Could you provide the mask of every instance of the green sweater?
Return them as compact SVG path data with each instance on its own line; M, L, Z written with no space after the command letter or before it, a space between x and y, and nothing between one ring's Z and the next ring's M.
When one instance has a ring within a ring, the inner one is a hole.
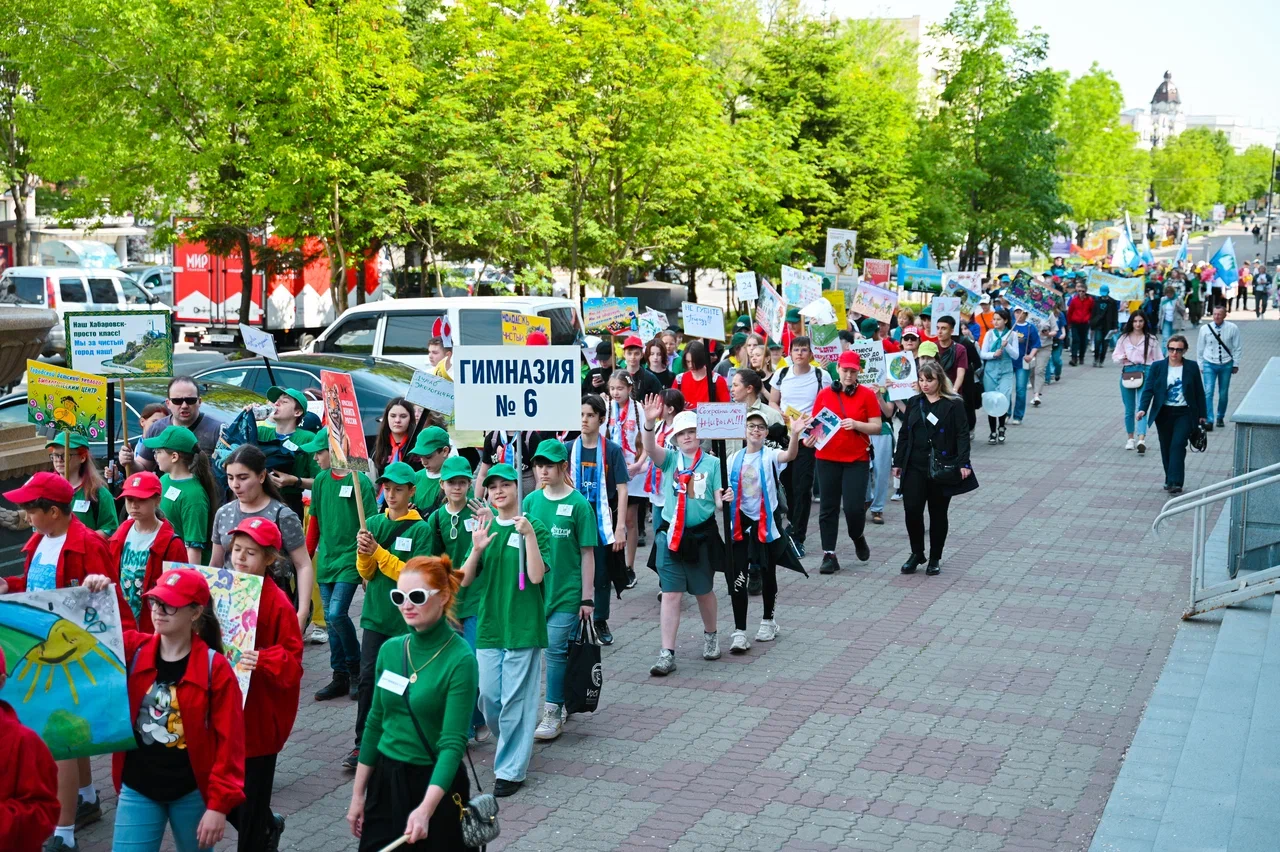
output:
M96 504L86 499L82 485L76 488L73 494L73 514L91 529L101 532L109 538L119 526L114 500L109 490L105 486L99 489L96 496Z
M403 695L381 686L375 686L370 710L362 738L359 761L372 767L378 754L420 766L434 766L429 783L447 790L451 787L466 747L468 729L478 693L478 668L476 659L465 641L442 618L424 631L411 631L407 637L388 640L379 651L374 674L376 684L386 670L407 677L417 668L416 681L407 685ZM410 707L434 754L428 752L409 714ZM412 667L405 666L405 644L407 640Z
M321 471L316 475L311 492L310 515L320 533L314 562L317 583L351 582L360 583L356 562L357 534L360 528L353 484L353 475L349 472L340 479L335 479L330 471ZM377 511L376 494L367 476L359 473L358 480L366 516Z

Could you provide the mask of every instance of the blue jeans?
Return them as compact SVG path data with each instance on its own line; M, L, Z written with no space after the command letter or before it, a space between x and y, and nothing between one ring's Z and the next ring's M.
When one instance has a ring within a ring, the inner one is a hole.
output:
M1125 430L1127 434L1135 435L1135 437L1145 437L1147 429L1147 420L1145 416L1135 421L1135 416L1143 389L1142 385L1134 389L1125 388L1121 380L1120 388L1124 409Z
M1163 320L1161 326L1161 339L1162 347L1167 344L1168 340L1174 334L1174 324L1172 320Z
M320 583L319 587L330 641L330 661L332 670L336 672L346 671L357 678L360 670L360 650L354 624L349 615L349 610L358 584L347 582Z
M117 803L112 848L115 852L158 852L162 843L166 825L171 826L174 843L178 852L193 852L206 849L197 845L196 835L198 826L207 808L199 791L194 791L170 803L157 802L126 786L122 786Z
M579 619L577 613L553 612L547 616L548 644L546 651L546 703L564 705L564 683L567 667L567 660L570 640L577 634Z
M1046 385L1051 383L1055 380L1061 380L1062 374L1062 355L1063 347L1059 345L1052 348L1047 362L1045 368L1044 376Z
M480 701L488 724L497 741L493 767L496 778L514 781L524 781L532 751L533 737L541 710L539 700L542 648L525 648L521 649L477 649Z
M1228 405L1228 395L1234 362L1230 361L1224 364L1211 364L1201 361L1205 394L1206 414L1214 412L1214 395L1215 383L1217 384L1219 395L1216 413L1216 419L1221 420L1225 418Z
M1014 370L1014 378L1016 398L1011 415L1013 419L1021 420L1025 415L1027 403L1027 396L1028 384L1031 372L1028 368L1021 366L1022 362L1020 360Z
M478 620L478 616L473 615L462 619L460 623L462 636L474 654L476 650L476 640ZM477 696L477 702L474 708L468 734L469 739L474 737L476 728L485 725L484 716L479 707L479 701Z

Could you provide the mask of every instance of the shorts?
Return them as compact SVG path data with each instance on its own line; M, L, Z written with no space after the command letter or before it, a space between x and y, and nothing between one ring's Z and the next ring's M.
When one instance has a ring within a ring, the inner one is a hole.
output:
M656 562L662 592L685 593L697 596L711 593L713 589L713 570L705 557L706 551L704 547L698 563L687 563L676 560L668 548L666 530L655 534L654 545L657 556Z
M646 505L651 503L650 498L646 495L636 495L628 494L628 506Z

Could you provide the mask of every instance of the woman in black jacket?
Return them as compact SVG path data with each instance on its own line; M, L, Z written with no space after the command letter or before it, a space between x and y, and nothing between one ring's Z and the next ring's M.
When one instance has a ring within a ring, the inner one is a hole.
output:
M930 544L926 575L937 575L940 571L940 562L948 530L947 510L952 496L973 487L969 456L970 451L969 430L963 403L954 393L944 370L936 361L921 361L918 380L921 393L907 402L906 418L900 430L893 460L893 474L901 480L906 525L912 553L900 569L905 574L914 573L918 566L927 562L924 553L924 511L928 508L930 520ZM931 448L936 468L957 468L953 474L941 469L930 472Z

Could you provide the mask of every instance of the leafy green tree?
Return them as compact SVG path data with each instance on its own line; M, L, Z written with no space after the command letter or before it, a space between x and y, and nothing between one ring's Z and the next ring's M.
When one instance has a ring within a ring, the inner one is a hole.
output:
M1150 167L1149 155L1137 148L1137 134L1119 121L1124 99L1120 86L1108 71L1103 70L1095 63L1088 72L1070 83L1057 111L1055 129L1065 142L1057 160L1062 180L1061 195L1076 222L1087 228L1091 221L1115 218L1125 210L1140 211L1145 209Z
M1220 176L1224 167L1212 133L1196 127L1171 138L1161 147L1152 152L1153 185L1159 202L1164 209L1198 213L1207 216L1220 197Z
M1238 198L1233 199L1230 203L1251 199L1265 198L1270 186L1273 151L1264 145L1255 145L1249 147L1241 154L1232 159L1233 178L1239 181L1241 188Z
M40 9L27 0L15 0L15 6L0 22L0 157L0 192L10 195L15 211L15 260L17 265L29 264L29 244L27 214L27 202L35 190L36 178L32 168L32 131L40 120L37 105L38 82L36 76L41 66L37 61L38 51L32 35L24 30L22 22L36 18Z

